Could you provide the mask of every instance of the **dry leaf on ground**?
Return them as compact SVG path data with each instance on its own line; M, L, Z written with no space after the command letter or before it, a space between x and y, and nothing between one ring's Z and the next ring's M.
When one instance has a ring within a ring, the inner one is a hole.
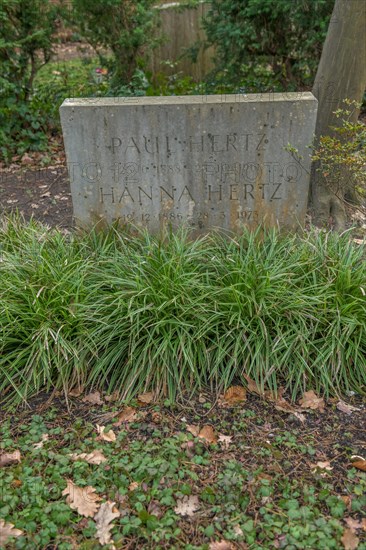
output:
M247 375L243 374L244 377L248 384L248 391L256 394L263 398L264 398L270 401L280 401L284 392L284 388L280 387L278 390L277 395L272 391L268 389L269 390L263 390L258 386L256 382Z
M341 538L342 543L345 550L356 550L359 544L359 538L358 538L353 530L349 528L346 528L343 533L343 534Z
M226 404L233 405L246 401L246 391L244 387L240 386L232 386L225 392L224 396L224 400Z
M199 509L200 505L199 503L198 496L194 495L186 495L182 498L177 501L177 506L173 510L179 515L185 516L185 515L189 516L193 516L195 512Z
M215 542L211 542L209 546L209 550L233 550L234 547L233 546L229 541L222 540L222 541Z
M95 450L90 453L86 453L76 454L77 453L70 454L70 457L75 461L79 460L88 462L89 464L98 465L102 463L107 461L106 457L104 456L103 452L97 449L98 450Z
M22 535L23 531L14 527L14 525L10 523L6 523L3 519L0 519L0 547L5 546L8 541L9 538L14 537L18 537Z
M362 522L361 522L350 517L346 517L348 518L344 518L344 520L348 527L349 528L354 531L360 529L366 529L366 518L364 518Z
M33 444L33 447L37 449L39 448L43 448L44 442L48 440L49 438L49 434L42 434L40 442L36 443Z
M94 517L100 505L98 502L102 499L95 493L95 489L90 486L84 487L80 487L74 484L72 480L68 479L67 482L67 487L63 490L62 495L67 495L66 502L72 509L77 511L81 515L88 517Z
M352 466L360 470L365 471L366 471L366 459L362 457L358 456L352 456L351 459L352 462Z
M84 387L82 386L75 386L68 394L69 396L74 397L78 397L83 393L84 389Z
M163 513L164 513L162 508L160 502L156 500L152 500L148 505L148 507L147 509L149 514L154 515L158 518L158 519L162 517Z
M138 398L138 402L143 405L152 403L154 400L154 396L155 398L154 392L146 392L144 393L139 395Z
M17 450L11 453L6 453L0 454L0 467L2 467L15 464L16 463L20 463L21 461L21 455L19 450Z
M283 412L294 415L297 419L304 423L306 419L305 417L302 413L298 412L297 408L292 405L288 402L282 397L276 400L274 405L275 409L280 411Z
M347 414L352 414L352 412L357 411L361 410L360 409L345 403L341 400L337 403L336 408L339 410Z
M330 471L334 469L330 466L330 462L328 461L320 461L315 464L311 464L313 471L317 469Z
M152 411L151 416L152 423L153 422L157 424L161 423L163 419L163 415L158 411Z
M87 402L88 403L97 405L101 405L104 403L103 399L102 399L99 391L95 391L97 392L91 393L89 394L82 399L83 402Z
M210 443L216 443L217 441L217 437L212 426L209 425L205 425L200 431L198 435L198 437L205 440Z
M244 377L248 384L248 391L252 393L256 393L257 395L261 396L263 395L263 391L258 387L257 383L248 376L249 375L243 374Z
M200 430L199 426L193 425L187 425L187 431L193 435L194 437L198 437L205 440L210 443L216 443L217 441L217 437L212 426L208 425L204 426Z
M116 389L111 395L108 395L104 396L104 398L106 402L110 402L117 401L119 398L119 393Z
M118 510L115 506L115 502L108 501L103 503L102 503L97 513L94 517L96 523L97 531L96 535L101 545L111 544L111 535L110 530L114 527L111 523L114 519L120 516L120 512Z
M278 389L278 395L276 396L274 392L270 390L266 390L262 391L258 386L255 381L251 379L248 375L244 374L244 378L245 378L248 384L248 390L274 403L275 409L287 413L292 414L302 422L305 422L306 418L292 405L282 397L284 390L282 387Z
M115 426L119 427L122 423L127 422L132 422L136 420L137 418L137 411L135 408L131 407L125 407L117 416L117 421L115 422Z
M101 439L105 441L112 442L116 441L116 436L112 429L105 433L105 426L102 426L96 425L96 428L99 435L99 439Z
M231 441L232 443L233 436L228 436L221 434L219 434L218 437L218 442L222 444L222 447L227 448L225 449L229 448Z
M319 412L324 413L325 405L324 399L317 396L313 390L304 393L302 398L299 401L300 406L305 409L319 410Z
M133 491L137 489L139 487L139 483L135 481L133 482L131 482L128 488L129 488L129 491Z

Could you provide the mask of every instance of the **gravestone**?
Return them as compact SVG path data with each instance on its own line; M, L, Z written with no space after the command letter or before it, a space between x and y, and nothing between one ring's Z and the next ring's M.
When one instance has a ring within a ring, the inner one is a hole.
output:
M146 228L153 233L159 233L168 227L188 226L198 235L217 228L238 233L244 225L254 228L259 224L293 228L304 222L307 207L310 172L310 149L315 129L317 101L311 93L234 95L66 99L60 109L61 119L72 194L74 215L77 225L85 227L118 222Z

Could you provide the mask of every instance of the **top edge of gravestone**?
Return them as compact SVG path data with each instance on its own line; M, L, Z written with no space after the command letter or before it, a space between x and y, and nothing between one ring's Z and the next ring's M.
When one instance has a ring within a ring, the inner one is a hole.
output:
M162 105L189 105L200 104L204 105L261 103L284 102L317 102L317 100L311 92L295 92L277 93L265 92L267 93L247 94L230 94L208 95L164 96L113 97L106 97L72 98L65 99L61 107L89 107L124 106L139 105L143 106Z

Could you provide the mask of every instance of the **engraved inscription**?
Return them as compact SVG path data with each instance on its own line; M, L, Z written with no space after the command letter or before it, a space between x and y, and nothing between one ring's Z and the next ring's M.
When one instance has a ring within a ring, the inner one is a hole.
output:
M279 222L293 226L304 221L309 184L310 160L309 148L314 132L316 117L316 101L312 94L272 94L240 95L162 98L99 98L97 105L84 99L66 101L60 108L76 224L93 225L101 220L146 227L153 233L158 233L170 226L174 229L183 224L194 229L194 234L204 233L214 228L237 232L245 225L254 227L260 223L275 225ZM289 151L288 144L299 152L295 155Z

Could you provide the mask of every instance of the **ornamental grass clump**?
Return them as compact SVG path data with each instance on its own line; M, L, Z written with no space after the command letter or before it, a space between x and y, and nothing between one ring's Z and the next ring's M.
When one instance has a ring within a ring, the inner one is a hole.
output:
M0 229L0 392L6 401L22 401L43 390L49 391L54 388L64 389L65 393L84 378L86 363L84 340L85 332L85 321L79 310L79 304L84 301L87 289L85 280L91 265L84 241L76 239L69 239L57 231L52 231L40 224L33 222L26 224L19 219L5 219Z
M284 385L294 400L303 390L312 389L325 396L342 394L347 391L366 392L366 267L364 246L353 242L350 231L342 235L313 231L299 235L281 235L275 230L244 231L242 235L234 237L212 234L193 241L184 230L159 239L144 232L135 237L112 227L108 232L73 233L66 236L34 222L25 223L15 217L5 219L0 230L0 389L6 403L20 402L43 390L60 389L67 394L73 388L118 390L122 398L129 398L149 389L173 399L181 392L209 386L216 393L236 381L245 383L245 375L250 375L261 387L275 390Z

